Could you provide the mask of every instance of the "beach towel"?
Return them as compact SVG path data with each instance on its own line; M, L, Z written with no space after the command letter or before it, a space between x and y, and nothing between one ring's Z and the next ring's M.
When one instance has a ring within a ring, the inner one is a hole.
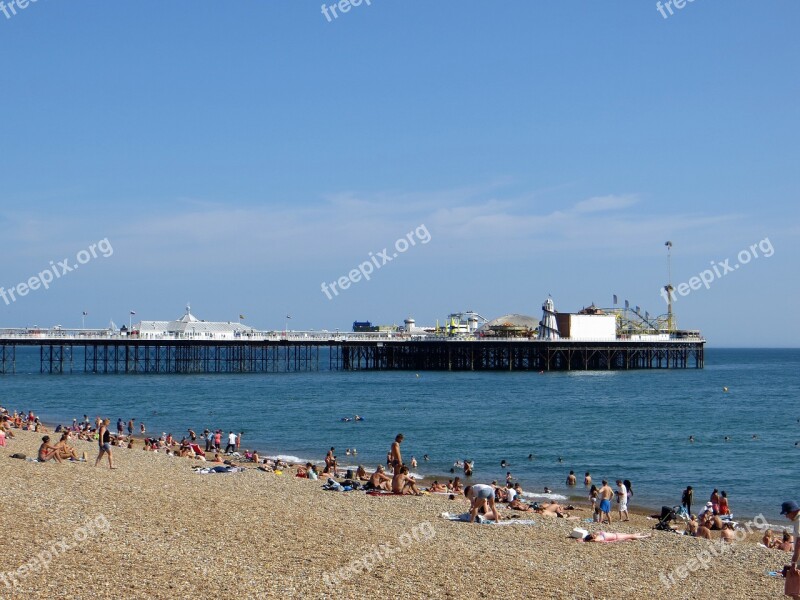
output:
M530 519L509 519L498 522L484 518L482 515L477 515L476 520L477 523L487 525L498 525L505 526L514 524L523 525L531 525L535 524L535 521ZM457 514L446 512L441 514L442 518L452 521L459 522L469 522L470 513Z
M241 472L245 470L240 467L231 467L215 466L217 467L195 469L194 473L203 474L233 473Z

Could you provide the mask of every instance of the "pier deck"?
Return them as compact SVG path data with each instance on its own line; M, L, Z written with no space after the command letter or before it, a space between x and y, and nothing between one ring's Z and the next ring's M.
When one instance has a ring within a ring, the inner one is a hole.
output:
M31 350L38 351L39 372L51 374L70 373L145 374L248 373L375 370L510 371L552 371L704 368L704 339L592 342L562 340L429 338L425 339L377 336L302 334L291 332L287 335L233 340L147 339L134 336L38 335L0 335L0 374L15 374L20 353L26 353L30 362Z

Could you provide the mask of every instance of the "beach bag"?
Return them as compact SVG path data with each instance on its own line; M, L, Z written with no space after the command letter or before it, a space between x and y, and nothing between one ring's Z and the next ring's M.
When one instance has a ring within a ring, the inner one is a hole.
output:
M580 528L574 528L570 534L570 537L574 539L583 539L589 534L588 530Z
M787 565L788 566L784 566L783 573L785 579L784 594L793 597L800 595L800 574L791 567Z

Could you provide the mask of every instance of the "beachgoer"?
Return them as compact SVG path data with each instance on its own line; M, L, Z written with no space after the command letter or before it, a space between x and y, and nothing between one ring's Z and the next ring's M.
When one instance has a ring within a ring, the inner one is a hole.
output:
M446 493L448 490L446 485L442 484L440 484L436 479L430 487L428 491L434 493Z
M118 435L121 436L123 435L124 425L124 424L121 418L118 418L117 427Z
M113 465L113 460L111 446L110 432L108 428L110 424L110 419L107 418L103 420L98 432L99 438L98 436L99 453L94 466L98 466L103 456L107 454L109 466L109 469L116 469Z
M58 442L54 446L57 450L58 456L63 459L70 459L76 461L78 460L77 451L72 447L68 445L69 436L69 432L65 431Z
M692 486L687 486L687 487L682 494L682 505L686 510L688 514L691 514L691 508L693 497L693 490Z
M222 432L218 429L214 434L213 438L214 444L214 448L217 452L220 450L221 446Z
M56 447L50 444L50 437L46 435L42 437L42 443L38 450L38 458L39 462L46 462L49 460L54 460L60 463L63 462Z
M773 544L773 547L780 550L788 552L792 552L794 544L793 536L787 532L784 532L781 541L776 540Z
M236 436L233 431L229 431L228 438L228 442L225 449L226 454L232 453L236 448Z
M712 493L710 497L710 501L714 512L714 514L719 514L719 507L720 497L717 489L715 488Z
M720 535L722 540L727 543L732 543L735 541L734 528L734 524L731 522L725 522L721 531L720 530Z
M455 477L452 484L452 491L455 493L461 493L462 491L462 485L460 477Z
M134 425L135 418L134 420L133 418L129 420L127 427L128 431L128 435L131 436L133 435Z
M795 540L794 551L792 555L790 566L796 572L798 571L797 564L800 553L800 541L796 541L800 538L800 506L794 501L789 501L782 503L781 514L791 521L792 525L790 530Z
M614 492L610 487L607 480L602 480L602 486L598 491L598 496L600 501L601 523L605 521L602 519L606 519L608 524L611 524L611 500L614 496Z
M762 538L762 543L765 547L769 548L773 548L776 542L773 538L773 534L772 530L766 529Z
M366 471L363 465L358 465L356 472L356 478L361 481L367 481L369 480L369 476Z
M146 433L146 428L144 422L140 423L140 434L143 435Z
M469 522L473 523L480 509L483 508L487 519L498 521L501 519L495 501L495 494L493 486L482 484L468 485L464 490L464 495L471 503L469 511Z
M401 453L400 446L404 438L403 434L401 433L396 436L394 441L391 446L389 453L389 464L395 468L395 465L402 465L402 457Z
M417 468L418 464L417 461L414 456L411 457L410 466L412 469Z
M592 479L590 474L591 473L587 471L585 474L584 481L584 485L587 487L591 487L592 483Z
M243 435L243 432L239 432L235 439L235 449L238 453L239 452L241 443L241 439Z
M474 461L469 461L465 459L464 462L464 471L465 477L471 477L473 472Z
M412 494L417 496L422 495L418 488L417 488L415 480L409 476L409 470L407 466L403 465L398 468L396 467L395 469L391 487L393 493L398 494L404 494L408 495Z
M616 480L617 490L617 496L618 508L620 520L628 521L629 517L627 505L628 497L627 488L621 480ZM624 513L625 517L623 520L623 514Z
M577 541L588 542L607 543L645 539L651 536L649 534L633 533L635 534L617 533L600 531L588 534L582 539Z
M505 494L506 502L511 503L516 499L517 493L516 489L510 481L507 481L506 485Z
M589 501L591 505L593 516L593 522L600 522L601 516L598 497L599 491L596 485L592 485L590 489Z
M577 482L576 475L575 477L574 471L571 470L567 478L566 483L569 486L575 486Z
M382 465L378 465L376 470L372 475L366 485L365 488L377 490L391 491L391 486L392 478L385 474L384 468Z
M720 515L730 515L730 511L726 491L722 490L719 503L719 511L718 511Z

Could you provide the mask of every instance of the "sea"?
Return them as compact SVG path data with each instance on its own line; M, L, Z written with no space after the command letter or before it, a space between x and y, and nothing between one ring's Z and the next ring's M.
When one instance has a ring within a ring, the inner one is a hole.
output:
M679 505L683 488L691 484L698 509L715 489L726 491L736 519L763 514L769 522L781 524L780 504L787 499L800 500L796 463L800 458L800 349L706 349L704 369L645 370L588 372L337 372L326 370L297 373L183 375L39 374L38 351L18 349L16 373L0 375L0 404L10 410L33 411L45 422L70 424L73 418L101 415L116 423L118 418L144 423L149 434L171 433L179 439L191 428L199 434L204 428L243 432L242 447L294 460L320 462L332 446L341 466L362 464L371 469L385 462L388 449L398 432L405 436L400 449L407 464L415 456L418 475L441 480L464 475L456 461L474 460L473 484L505 480L508 471L532 497L555 497L585 503L588 494L581 481L588 470L594 481L625 479L632 481L632 505L659 512L662 506ZM571 469L578 476L578 485L570 488L565 482Z

